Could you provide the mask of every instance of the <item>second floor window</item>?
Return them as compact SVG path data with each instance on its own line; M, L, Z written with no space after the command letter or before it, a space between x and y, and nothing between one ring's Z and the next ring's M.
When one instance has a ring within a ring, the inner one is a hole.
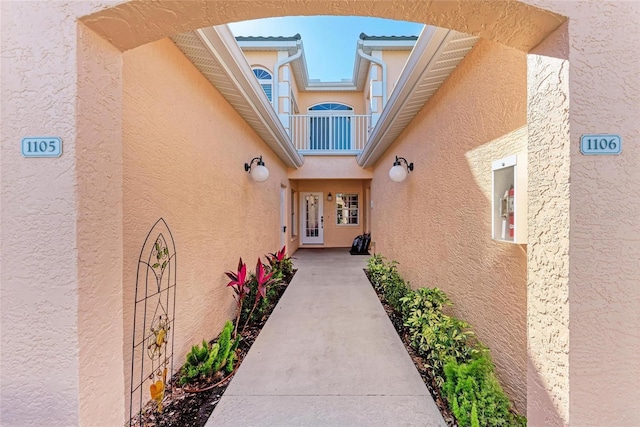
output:
M315 150L351 150L351 122L353 114L353 108L347 105L339 103L321 103L313 106L309 108L310 120L310 149Z
M309 111L348 111L352 112L353 108L347 105L339 103L324 103L318 104L313 106L309 108Z
M255 67L257 68L253 68L253 72L263 90L270 102L272 102L272 97L273 79L272 75L267 69L261 68Z

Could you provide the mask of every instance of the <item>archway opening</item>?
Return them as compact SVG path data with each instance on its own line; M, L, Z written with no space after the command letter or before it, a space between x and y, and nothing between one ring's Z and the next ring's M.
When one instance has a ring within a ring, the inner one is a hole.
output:
M317 2L302 5L285 2L274 2L260 10L253 10L248 2L244 7L236 2L219 1L207 3L204 12L200 4L178 3L174 4L126 3L82 18L81 22L103 39L109 41L110 47L83 29L80 53L81 63L89 65L96 64L112 69L112 85L102 90L111 104L96 108L87 95L88 89L98 86L102 75L90 67L80 69L80 99L78 105L78 150L82 153L82 146L89 141L82 137L95 132L89 130L96 119L104 123L110 121L114 130L128 126L112 111L122 111L123 95L119 89L126 84L126 70L118 69L122 51L126 52L168 36L202 27L253 18L292 15L310 15L323 14L376 16L394 19L408 19L445 27L472 34L527 52L542 41L564 21L562 17L521 3L455 4L448 2L435 2L428 8L407 1L404 8L392 7L386 2L355 2L337 6L330 2ZM128 166L126 158L124 166L117 164L122 148L122 137L116 133L96 138L105 140L101 147L106 161L97 169L79 177L80 181L104 180L107 175L115 174L126 181L129 175L124 171ZM85 358L95 360L98 366L102 356L94 353L88 337L81 350ZM98 398L89 388L81 383L81 400L89 402ZM80 322L81 336L89 336L95 331L96 325ZM112 206L116 217L124 217L125 228L128 214L125 201L124 207ZM78 155L79 164L95 164L94 153ZM125 294L120 304L115 303L107 310L117 315L127 303ZM81 193L80 197L87 206L95 202L94 195ZM243 162L244 152L233 156L233 162ZM136 228L124 231L124 237L135 234ZM165 185L156 181L144 184L151 187ZM129 268L125 259L120 261L126 272ZM513 20L524 23L515 28ZM100 216L95 216L94 221L100 221ZM81 296L81 312L84 303ZM253 149L260 150L259 144ZM90 229L88 221L86 231Z

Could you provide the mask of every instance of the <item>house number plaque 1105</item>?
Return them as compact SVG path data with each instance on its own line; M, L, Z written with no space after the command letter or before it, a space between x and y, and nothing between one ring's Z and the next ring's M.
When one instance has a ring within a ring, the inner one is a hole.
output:
M62 140L58 137L26 137L22 139L21 146L21 152L24 157L60 157L62 153Z
M622 141L620 135L608 134L586 134L581 137L580 149L583 155L617 155L621 153L621 149Z

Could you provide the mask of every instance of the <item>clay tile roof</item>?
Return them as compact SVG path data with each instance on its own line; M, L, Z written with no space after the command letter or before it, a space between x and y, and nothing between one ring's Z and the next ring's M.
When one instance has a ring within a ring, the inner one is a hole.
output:
M362 32L359 37L361 40L384 41L417 41L418 36L370 36Z
M235 37L237 41L245 41L249 42L256 41L272 42L287 41L296 41L301 39L301 35L298 33L293 36L289 37L283 36L239 36Z

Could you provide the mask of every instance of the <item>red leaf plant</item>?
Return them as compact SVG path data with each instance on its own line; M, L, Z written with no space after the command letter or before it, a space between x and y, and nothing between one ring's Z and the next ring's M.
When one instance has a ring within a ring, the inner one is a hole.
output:
M236 295L237 308L237 312L234 333L234 338L237 334L237 330L243 303L245 298L249 292L249 288L247 282L247 268L245 262L244 264L241 257L238 264L237 272L228 271L224 273L232 280L226 286L232 287Z
M273 274L272 272L267 274L263 264L260 258L258 258L256 266L256 273L257 289L255 301L253 306L245 323L241 332L242 333L246 327L250 320L256 307L261 298L265 298L266 294L267 286L270 282L271 277Z
M272 265L274 261L275 261L279 263L283 261L286 255L286 246L287 245L283 246L281 250L275 253L272 253L267 256L267 258L270 262Z

